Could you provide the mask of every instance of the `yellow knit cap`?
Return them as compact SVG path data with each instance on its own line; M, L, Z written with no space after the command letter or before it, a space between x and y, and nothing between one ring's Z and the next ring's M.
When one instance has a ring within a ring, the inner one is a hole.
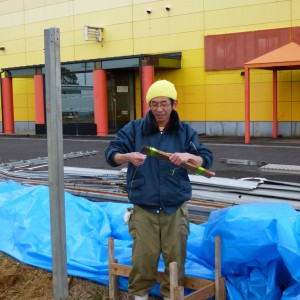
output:
M152 84L148 90L146 97L146 102L149 103L153 98L161 96L164 96L172 99L175 100L177 99L177 92L175 88L174 84L166 80L158 80Z

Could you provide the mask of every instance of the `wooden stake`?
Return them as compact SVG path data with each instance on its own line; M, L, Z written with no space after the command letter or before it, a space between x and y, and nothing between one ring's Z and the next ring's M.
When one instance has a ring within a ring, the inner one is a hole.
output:
M116 262L115 258L114 249L114 238L108 238L108 246L109 272L109 299L112 300L116 299L117 296L119 291L118 286L118 279L116 275L111 272L110 271L111 264Z

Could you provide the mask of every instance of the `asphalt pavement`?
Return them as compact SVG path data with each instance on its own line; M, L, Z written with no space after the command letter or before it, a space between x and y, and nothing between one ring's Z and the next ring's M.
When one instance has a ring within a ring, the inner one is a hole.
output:
M280 172L264 172L259 168L265 164L276 164L294 166L300 167L300 138L296 139L282 138L275 139L269 138L251 138L251 144L244 144L244 137L211 137L199 136L200 141L209 147L212 151L214 155L214 163L211 169L216 172L216 176L221 177L238 179L251 177L264 178L277 181L294 182L300 183L300 172L294 172L288 173ZM64 137L63 142L63 151L65 155L72 152L98 151L96 155L86 156L79 158L64 160L64 165L75 167L103 169L120 169L126 167L125 165L117 168L110 167L106 162L104 157L104 153L110 141L115 136L111 135L106 137L88 137L80 136ZM0 164L24 160L46 157L48 152L47 141L47 137L26 134L14 135L8 135L0 134Z

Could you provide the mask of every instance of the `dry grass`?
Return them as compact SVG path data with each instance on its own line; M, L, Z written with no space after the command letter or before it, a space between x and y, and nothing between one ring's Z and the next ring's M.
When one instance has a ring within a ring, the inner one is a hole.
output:
M52 278L52 273L47 271L24 264L4 254L0 253L0 300L48 300L53 299ZM95 300L108 299L108 287L99 284L88 280L76 277L69 277L69 300ZM121 292L117 300L126 300L131 298L128 293ZM152 300L159 299L155 297L151 297Z

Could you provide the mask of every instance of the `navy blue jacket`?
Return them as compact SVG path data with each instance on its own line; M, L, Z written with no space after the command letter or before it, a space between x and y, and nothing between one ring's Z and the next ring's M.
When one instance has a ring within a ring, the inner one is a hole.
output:
M174 109L171 114L169 124L162 133L160 131L151 111L148 112L145 118L132 121L123 127L118 133L115 139L111 141L105 153L107 163L112 166L119 166L114 162L114 157L116 153L140 152L143 146L153 147L162 151L172 153L179 152L183 153L186 152L203 157L203 168L211 168L213 161L213 157L212 153L207 147L200 143L196 131L187 124L180 121L177 113ZM166 161L154 157L148 156L143 165L136 167L131 163L128 163L127 180L127 191L130 202L150 211L154 212L161 208L165 210L167 214L171 214L179 208L183 203L191 198L191 185L186 170Z

